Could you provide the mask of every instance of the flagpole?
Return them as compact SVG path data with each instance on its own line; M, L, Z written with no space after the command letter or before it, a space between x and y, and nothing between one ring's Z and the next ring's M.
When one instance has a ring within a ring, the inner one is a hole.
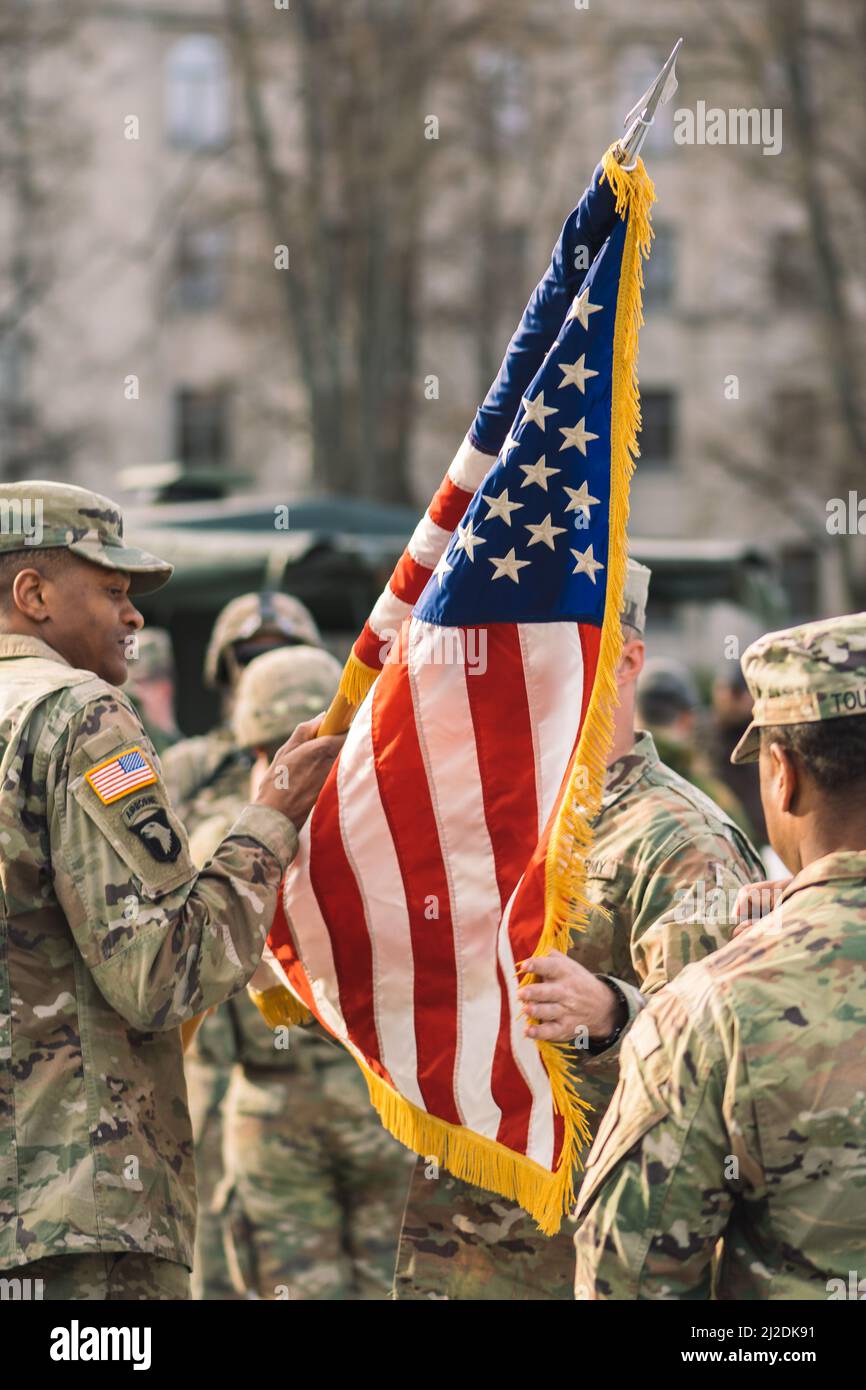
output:
M614 151L614 157L627 173L636 167L638 156L651 126L654 122L655 112L659 105L666 104L676 91L678 86L675 69L677 56L684 41L680 36L666 62L652 84L624 119L624 124L629 126L628 132L618 144Z
M334 698L317 731L317 737L343 733L348 729L357 710L357 706L350 703L342 693L338 693Z

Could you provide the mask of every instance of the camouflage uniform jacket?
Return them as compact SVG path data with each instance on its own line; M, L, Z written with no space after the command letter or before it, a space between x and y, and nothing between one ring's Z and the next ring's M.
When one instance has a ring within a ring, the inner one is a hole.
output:
M280 813L264 807L246 807L207 868L196 878L184 831L167 800L157 759L133 709L119 691L89 672L74 669L40 640L3 634L0 638L0 1261L1 1269L64 1252L136 1251L190 1264L195 1211L192 1145L179 1031L180 1023L241 988L256 967L273 914L280 878L298 845L294 827ZM106 802L84 774L137 747L151 766L154 780Z
M191 828L218 810L228 801L246 802L253 757L249 751L238 747L230 726L222 724L203 735L181 740L165 750L162 756L165 784L173 805L185 824Z
M811 863L787 886L774 913L714 956L687 969L642 1015L623 1051L623 1077L593 1148L577 1211L586 1218L577 1237L577 1297L621 1299L708 1298L713 1250L724 1236L715 1294L721 1299L826 1299L838 1286L847 1291L850 1271L865 1274L866 1220L866 853L839 852Z
M587 869L586 895L601 910L591 913L585 931L576 934L569 954L594 973L615 979L628 1001L630 1023L644 1006L646 995L657 991L687 964L717 950L731 937L733 901L740 886L766 877L759 857L741 830L709 798L659 761L651 735L639 733L632 750L610 766ZM412 1178L398 1257L396 1292L398 1297L507 1298L571 1298L573 1282L572 1227L549 1239L511 1203L443 1174L435 1181L424 1175L437 1170L421 1158ZM614 1046L595 1057L575 1049L575 1072L579 1094L594 1107L589 1123L596 1129L616 1087L623 1034Z

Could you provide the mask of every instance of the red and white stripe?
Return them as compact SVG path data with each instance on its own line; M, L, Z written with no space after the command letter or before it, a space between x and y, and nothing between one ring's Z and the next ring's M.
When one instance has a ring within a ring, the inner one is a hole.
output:
M465 513L478 487L496 460L473 446L467 437L453 460L443 481L409 541L386 587L378 599L353 649L355 657L376 671L382 668L390 646L423 591L453 532Z
M442 629L411 617L352 725L340 758L301 837L300 852L285 881L285 914L271 933L271 945L295 993L371 1068L419 1108L524 1153L552 1172L556 1165L563 1130L554 1113L548 1078L536 1043L525 1038L516 995L516 961L530 955L543 926L545 834L574 750L596 664L598 630L571 622L526 625L496 624L472 632L486 641L486 669L442 661Z

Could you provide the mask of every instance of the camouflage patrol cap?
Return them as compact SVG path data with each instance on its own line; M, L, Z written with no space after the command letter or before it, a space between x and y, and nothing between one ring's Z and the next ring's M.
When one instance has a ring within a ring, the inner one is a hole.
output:
M646 627L646 610L651 570L629 556L624 588L624 601L621 617L622 624L631 627L642 637Z
M742 656L742 671L754 701L752 721L730 757L733 764L756 760L760 751L760 727L820 722L850 715L866 715L866 613L859 612L767 634L751 644Z
M237 597L225 606L216 619L205 656L204 679L207 686L214 687L223 680L222 659L227 649L238 642L249 641L268 628L282 633L289 643L322 646L321 636L313 616L305 605L294 596L279 592L266 591L261 593L250 593Z
M239 680L232 718L233 731L238 744L244 747L264 747L287 739L297 724L326 709L337 690L342 672L341 664L328 652L318 647L294 646L275 649L255 658L243 671Z
M120 508L107 497L74 485L42 480L27 480L0 486L0 553L63 547L101 567L130 575L129 593L133 595L154 592L166 583L174 571L171 564L144 550L127 544L123 537L123 520Z

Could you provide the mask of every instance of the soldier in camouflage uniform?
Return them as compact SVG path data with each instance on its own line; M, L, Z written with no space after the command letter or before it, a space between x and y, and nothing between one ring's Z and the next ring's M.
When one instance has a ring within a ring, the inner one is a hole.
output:
M132 639L133 650L128 653L129 675L125 692L139 715L157 753L163 758L167 750L177 744L182 738L177 725L174 700L176 673L170 634L162 628L148 627Z
M621 1036L645 1004L645 996L659 989L689 962L717 950L730 937L737 889L765 875L760 860L744 834L710 799L659 761L651 736L634 732L635 682L643 663L643 638L649 570L630 561L623 616L624 647L618 675L620 699L604 795L587 870L586 895L598 907L574 941L568 957L553 953L530 967L544 978L520 991L537 1022L530 1035L563 1040L580 1034L574 1053L578 1093L593 1106L590 1123L597 1127L616 1087ZM439 1172L434 1155L418 1161L411 1182L398 1254L395 1293L397 1298L519 1299L570 1299L573 1295L573 1223L551 1239L540 1234L532 1220L508 1201Z
M297 732L213 856L206 875L196 876L184 831L165 792L158 758L129 701L116 688L126 679L126 648L143 622L129 595L161 587L172 567L124 542L120 510L105 497L66 484L24 482L0 487L0 1168L0 1269L45 1282L45 1298L187 1297L196 1209L191 1142L179 1024L243 987L259 962L282 875L297 849L297 834L341 743L340 739L314 739L312 724Z
M223 1112L233 1069L239 1060L238 1041L231 1012L225 1007L211 1012L203 1021L185 1055L184 1062L193 1137L198 1206L192 1280L192 1297L197 1300L238 1300L243 1296L235 1287L226 1261L221 1219L214 1209L214 1199L223 1176ZM190 850L194 863L201 867L205 859L196 858L193 832Z
M370 1104L366 1084L352 1056L312 1028L269 1029L251 998L239 993L220 1008L235 1041L238 1064L232 1074L222 1114L225 1175L214 1205L225 1236L229 1270L238 1293L263 1299L342 1300L386 1298L390 1287L406 1177L412 1157L384 1130ZM284 731L328 706L339 684L341 667L328 653L308 646L262 654L245 669L238 684L232 723L237 746L257 752L251 785L268 765L270 749L284 743ZM198 863L204 863L250 794L249 787L245 798L226 798L191 836L191 852Z
M238 681L247 664L268 650L301 644L321 646L320 634L310 611L296 597L276 591L241 595L225 606L216 619L205 657L204 684L220 693L222 721L209 733L179 742L164 755L163 764L167 787L191 837L215 816L225 826L223 811L226 806L241 807L248 798L253 755L247 746L239 746L232 730L231 713ZM223 1136L222 1113L233 1066L238 1062L238 1042L230 1011L218 1010L206 1017L186 1056L186 1073L194 1136L199 1208L193 1276L193 1296L197 1299L235 1299L239 1297L226 1262L221 1220L213 1208L214 1197L223 1175ZM204 842L212 847L216 842L204 830Z
M622 1079L592 1151L579 1201L576 1288L578 1298L631 1299L784 1299L862 1298L866 1285L866 979L866 612L769 634L747 648L741 664L754 700L753 720L732 756L736 762L758 760L763 805L772 846L794 874L773 911L720 952L687 968L642 1014L623 1050Z
M754 843L754 831L744 808L725 782L714 774L699 742L698 719L700 699L696 685L687 667L678 662L665 659L654 659L646 662L637 687L637 715L639 726L651 732L660 757L665 764L707 795L736 822Z
M211 812L212 806L224 798L245 794L252 760L248 750L238 748L231 729L231 709L238 680L244 667L257 656L270 649L299 644L322 646L320 633L310 611L296 597L278 592L246 593L227 604L216 619L205 657L204 685L219 692L221 704L221 721L210 733L184 740L169 749L163 759L165 781L176 808L189 831Z

